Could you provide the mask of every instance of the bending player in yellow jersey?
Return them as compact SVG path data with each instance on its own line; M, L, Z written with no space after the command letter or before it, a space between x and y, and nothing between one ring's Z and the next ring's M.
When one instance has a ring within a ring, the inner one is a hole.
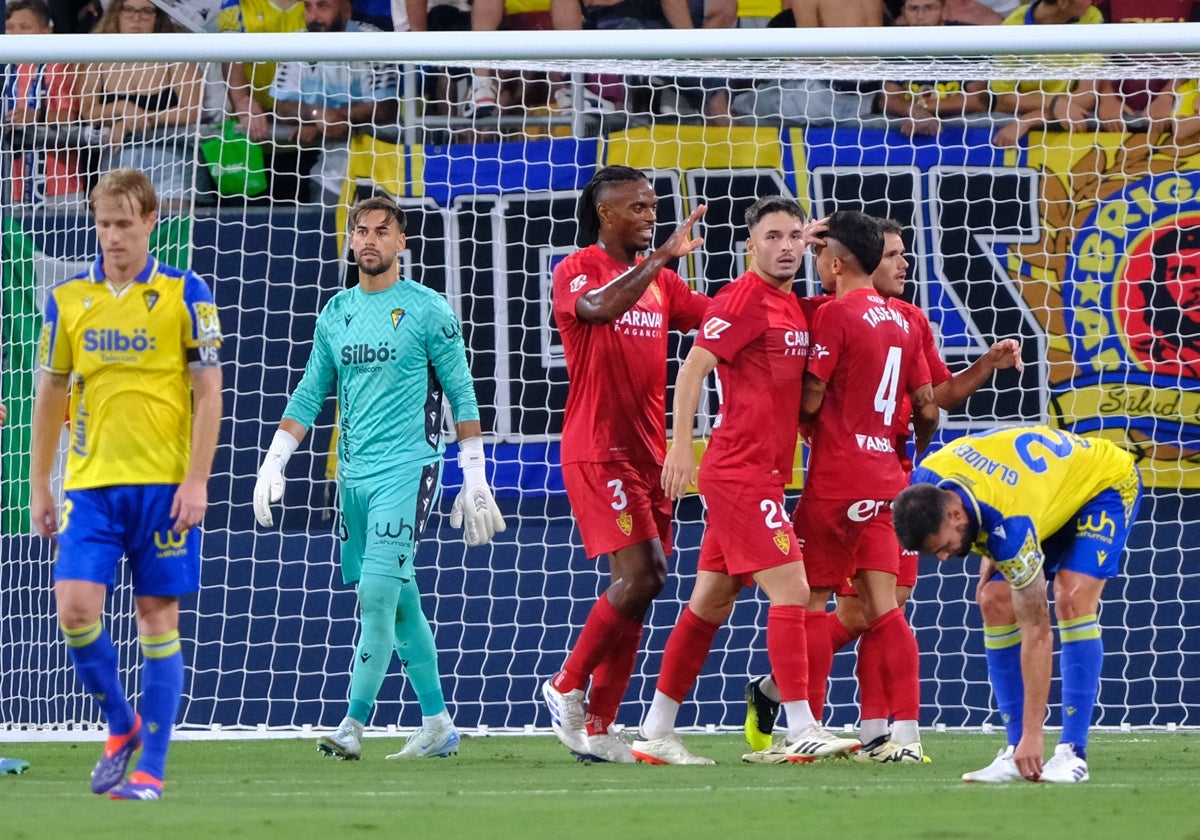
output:
M1142 484L1133 456L1105 439L1085 438L1046 426L1032 426L962 437L926 458L913 472L911 485L893 501L894 526L902 546L945 560L975 551L984 557L977 596L984 614L986 652L990 682L1007 729L1008 745L987 768L963 775L967 782L1035 781L1073 783L1089 780L1085 750L1100 679L1103 651L1097 608L1106 580L1117 575L1119 559L1141 501ZM1053 647L1047 593L1049 576L1054 579L1054 608L1060 636L1063 719L1062 737L1051 759L1044 764L1043 728L1051 679Z

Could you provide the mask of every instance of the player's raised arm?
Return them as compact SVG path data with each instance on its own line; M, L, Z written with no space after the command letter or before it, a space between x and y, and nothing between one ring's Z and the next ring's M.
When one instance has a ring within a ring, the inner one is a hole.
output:
M934 390L938 407L948 410L959 405L984 384L995 370L1014 368L1019 372L1023 369L1020 342L1015 339L1004 339L992 344L986 353L975 360L968 368L936 386Z
M703 238L692 236L692 229L706 211L706 205L698 206L661 246L640 262L638 256L651 246L656 220L657 196L650 182L638 173L639 177L626 180L593 180L580 196L580 227L585 239L592 239L607 255L631 267L610 282L579 297L576 303L576 314L580 321L587 323L607 323L619 318L635 305L662 268L670 261L686 255L703 244ZM623 167L609 167L618 176L624 176Z

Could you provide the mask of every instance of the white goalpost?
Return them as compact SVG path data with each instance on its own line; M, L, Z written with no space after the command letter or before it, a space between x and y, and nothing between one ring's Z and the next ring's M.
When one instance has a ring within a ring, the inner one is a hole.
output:
M445 521L460 479L453 457L416 563L424 607L434 628L450 711L461 729L485 733L548 731L538 685L559 668L608 572L585 558L562 487L557 446L567 385L561 345L550 317L550 272L576 246L575 206L581 189L600 166L623 163L646 171L658 192L660 239L702 202L704 245L678 271L709 295L746 268L744 210L761 195L792 194L814 217L849 208L902 222L912 262L906 295L926 309L952 370L964 369L998 338L1020 338L1026 370L1001 372L943 419L939 441L1000 425L1042 422L1113 440L1138 455L1148 493L1119 577L1106 587L1101 618L1106 655L1096 721L1100 727L1200 727L1200 580L1187 569L1200 514L1200 24L1067 26L501 33L345 33L4 36L0 58L8 67L58 65L76 112L52 119L46 107L0 137L0 392L10 417L0 434L0 740L98 738L99 709L77 684L57 629L52 594L53 545L30 534L26 483L37 331L46 290L97 256L84 196L96 172L133 160L144 166L167 200L152 247L163 262L190 264L211 284L223 324L226 411L205 524L201 593L182 604L186 678L179 728L182 737L284 737L336 725L345 709L355 631L355 598L338 574L331 404L290 464L281 528L258 528L250 506L257 465L307 358L318 309L355 275L341 234L348 205L377 191L395 196L410 218L403 273L445 294L462 320L498 497L511 527L490 547L468 550ZM922 726L977 729L995 724L971 566L924 560L908 612L922 652ZM394 107L385 120L304 134L307 116L275 120L268 138L248 147L225 98L222 64L304 62L344 81L367 78ZM116 148L111 125L87 120L78 82L114 63L142 62L146 93L165 63L195 63L196 109L180 122L135 130ZM741 727L746 679L767 671L764 599L747 591L717 641L679 724L700 731ZM704 522L697 497L679 503L670 581L654 607L619 724L635 726L649 704L666 637L690 592ZM395 663L367 731L414 728L421 715ZM842 728L858 721L852 652L836 656L826 723ZM125 680L136 687L136 632L114 620ZM472 83L480 74L494 79L500 97L488 114L472 107ZM1014 89L1041 95L1045 112L1003 110ZM132 612L128 580L111 595L115 614ZM698 422L706 436L717 405L707 393ZM672 341L671 381L691 342ZM804 293L818 291L813 265L806 266Z

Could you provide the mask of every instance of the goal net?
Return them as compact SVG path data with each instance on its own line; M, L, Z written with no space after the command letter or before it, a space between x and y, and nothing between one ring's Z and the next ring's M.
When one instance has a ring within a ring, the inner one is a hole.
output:
M1138 455L1148 494L1119 577L1106 587L1101 618L1106 651L1097 723L1151 727L1200 726L1200 579L1186 567L1200 518L1200 69L1196 25L1097 26L922 29L491 33L96 36L7 36L6 116L3 129L0 324L7 423L0 439L0 738L92 728L100 712L75 679L57 630L52 591L53 544L29 533L27 483L36 338L47 288L89 265L98 253L84 198L97 173L121 164L145 168L165 202L152 247L163 262L191 266L211 283L222 319L226 411L204 528L202 591L182 604L187 671L181 730L283 732L336 725L345 710L356 625L354 593L339 582L332 401L289 466L281 527L257 527L250 502L258 463L309 354L317 311L355 276L342 233L348 204L379 191L396 197L410 218L403 273L445 294L463 321L497 493L510 527L490 547L467 550L446 517L460 480L453 456L416 565L424 606L434 628L450 711L464 730L541 731L550 724L536 689L559 668L608 572L585 557L563 490L557 447L568 381L549 301L553 266L576 248L575 202L599 166L623 163L646 171L658 192L659 242L701 202L703 247L678 266L681 274L710 295L746 268L744 210L760 195L791 194L815 216L850 208L901 221L912 262L906 295L927 311L951 369L963 370L999 338L1020 338L1025 371L1002 371L943 419L939 441L1004 424L1044 423L1113 440ZM922 725L975 728L995 723L971 565L924 561L908 611L922 651ZM740 727L746 678L767 672L764 598L747 590L723 630L679 722L698 729ZM655 605L619 723L636 726L650 701L666 638L690 593L704 521L694 495L678 504L670 580ZM396 664L384 685L371 726L415 727L421 713ZM858 719L852 652L836 657L827 722L840 727ZM125 618L109 620L130 690L138 688L136 632ZM234 64L253 85L231 97L265 111L247 138L223 79ZM111 613L128 616L133 596L123 576L111 596ZM707 393L696 432L707 435L716 405ZM672 341L671 380L691 339ZM802 291L818 291L810 262Z

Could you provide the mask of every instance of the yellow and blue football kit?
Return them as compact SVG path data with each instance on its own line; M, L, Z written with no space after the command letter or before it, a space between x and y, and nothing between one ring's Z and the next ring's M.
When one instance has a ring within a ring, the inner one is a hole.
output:
M1142 485L1133 456L1105 439L1081 437L1049 426L1008 428L985 434L967 436L928 456L912 474L911 483L929 483L958 493L974 528L978 529L973 549L993 560L1001 574L1017 589L1028 585L1041 573L1067 568L1101 579L1116 576L1119 558L1140 505Z
M1015 590L1025 587L1042 577L1065 569L1103 580L1117 575L1120 557L1142 500L1142 483L1132 455L1103 438L1085 438L1043 425L965 436L926 458L912 474L912 483L930 483L958 494L975 533L973 549L993 560L998 570L991 580L1006 579ZM1058 617L1062 706L1062 744L1070 744L1075 755L1084 761L1103 662L1103 644L1098 612ZM1010 746L1015 747L1023 736L1025 682L1022 660L1022 625L984 625L984 648L990 682Z
M53 288L47 299L39 355L40 368L49 373L70 377L69 436L64 501L60 523L55 578L91 580L111 586L122 554L129 558L137 594L171 596L198 589L199 531L174 534L170 512L174 493L187 472L190 455L192 404L190 369L219 364L220 326L210 290L196 274L166 266L151 257L143 271L119 292L105 280L102 261Z

